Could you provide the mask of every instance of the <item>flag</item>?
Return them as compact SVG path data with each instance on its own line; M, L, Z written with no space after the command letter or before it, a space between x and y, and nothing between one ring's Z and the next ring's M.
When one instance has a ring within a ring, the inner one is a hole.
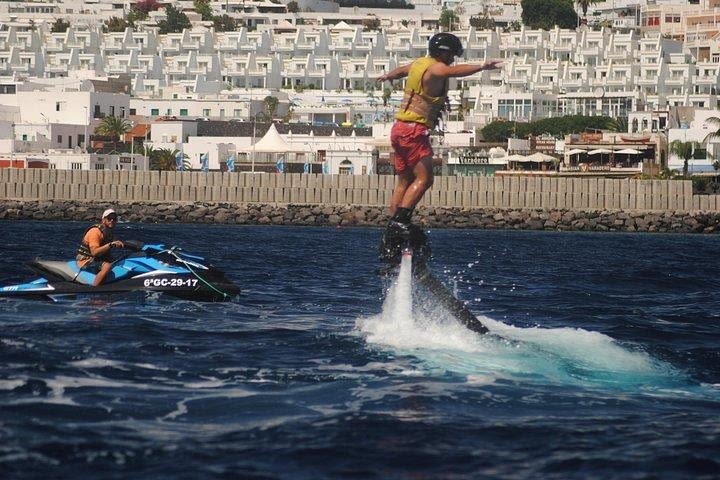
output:
M369 161L367 173L368 175L372 175L373 173L373 169L374 165L372 160L370 163Z
M184 156L183 154L180 150L176 155L175 159L176 163L176 170L179 171L183 171L184 169Z
M276 161L276 165L278 172L279 173L284 173L284 158L283 156L279 156L277 162Z
M208 153L203 153L205 154L201 154L200 160L201 166L202 171L207 172L208 172L209 168L209 157Z
M328 162L327 160L323 162L322 170L323 174L330 174L330 169L329 160Z
M235 170L235 155L233 154L228 158L226 162L227 170L229 172L234 172Z
M303 170L305 174L311 173L311 165L308 159L304 164Z
M354 174L354 167L351 165L349 168L349 174L352 175Z

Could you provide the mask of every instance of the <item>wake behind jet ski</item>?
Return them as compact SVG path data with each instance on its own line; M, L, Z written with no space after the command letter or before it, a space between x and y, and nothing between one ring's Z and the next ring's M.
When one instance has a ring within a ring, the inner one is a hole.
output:
M432 293L435 297L455 318L472 331L483 334L488 333L488 329L468 309L463 302L457 299L429 270L427 265L432 255L426 235L418 225L411 224L405 225L397 223L391 223L381 239L380 248L380 260L388 264L388 270L394 269L400 265L403 254L412 254L412 272L415 279Z
M75 260L63 261L37 260L30 262L28 266L43 277L30 282L22 284L0 287L0 297L17 297L58 299L67 296L127 293L136 291L165 293L180 298L201 301L227 301L240 293L240 289L226 278L225 274L207 263L203 257L187 253L177 247L168 247L162 244L143 245L138 243L125 241L126 246L131 247L135 250L113 261L110 274L102 285L94 286L95 274L80 268Z

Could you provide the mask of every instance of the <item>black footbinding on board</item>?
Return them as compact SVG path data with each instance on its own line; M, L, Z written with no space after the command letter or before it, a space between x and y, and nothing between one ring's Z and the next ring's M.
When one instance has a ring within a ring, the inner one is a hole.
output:
M413 255L412 269L414 278L428 290L439 302L445 308L459 321L469 329L475 332L483 334L488 333L487 327L480 322L475 315L470 312L464 303L458 299L447 289L443 283L430 273L427 267L427 263L431 257L431 250L427 241L427 237L420 227L413 225L404 225L392 222L381 238L380 247L380 258L382 262L388 263L391 269L399 266L404 251L411 251Z

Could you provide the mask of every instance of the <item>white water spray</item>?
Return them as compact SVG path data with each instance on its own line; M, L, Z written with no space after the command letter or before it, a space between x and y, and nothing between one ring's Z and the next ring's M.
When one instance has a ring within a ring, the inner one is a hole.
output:
M412 255L408 253L403 253L399 273L397 279L389 292L385 303L383 307L383 311L390 311L392 317L400 328L412 328L414 324L412 312Z
M605 334L570 327L560 328L517 327L482 316L478 318L490 331L490 335L481 335L467 329L436 302L431 294L424 294L420 286L416 292L413 285L411 255L403 255L398 275L389 289L380 314L371 317L358 319L357 328L366 338L367 342L400 353L414 356L432 370L450 371L468 375L468 379L483 378L486 384L502 377L523 381L544 379L550 383L622 385L628 386L665 384L678 375L670 366L657 361L641 351L627 349ZM413 305L413 294L419 295Z

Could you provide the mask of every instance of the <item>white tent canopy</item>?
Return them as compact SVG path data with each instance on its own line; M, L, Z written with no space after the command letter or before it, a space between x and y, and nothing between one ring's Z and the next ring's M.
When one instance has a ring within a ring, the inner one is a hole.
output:
M540 152L537 152L532 154L525 157L523 161L526 161L540 163L546 163L556 161L556 158L550 155L545 154Z
M265 153L302 153L307 152L307 150L297 146L292 146L283 139L278 132L274 124L271 124L269 129L261 139L251 147L252 152Z
M617 153L622 154L637 155L642 153L642 152L636 149L631 148L627 148L625 149L619 150L614 153Z
M612 153L612 150L602 148L598 148L600 149L591 150L587 153L590 155L603 154L607 154Z
M572 149L567 152L566 153L570 155L580 154L582 153L586 153L587 151L583 149L581 149L575 148L577 149Z

